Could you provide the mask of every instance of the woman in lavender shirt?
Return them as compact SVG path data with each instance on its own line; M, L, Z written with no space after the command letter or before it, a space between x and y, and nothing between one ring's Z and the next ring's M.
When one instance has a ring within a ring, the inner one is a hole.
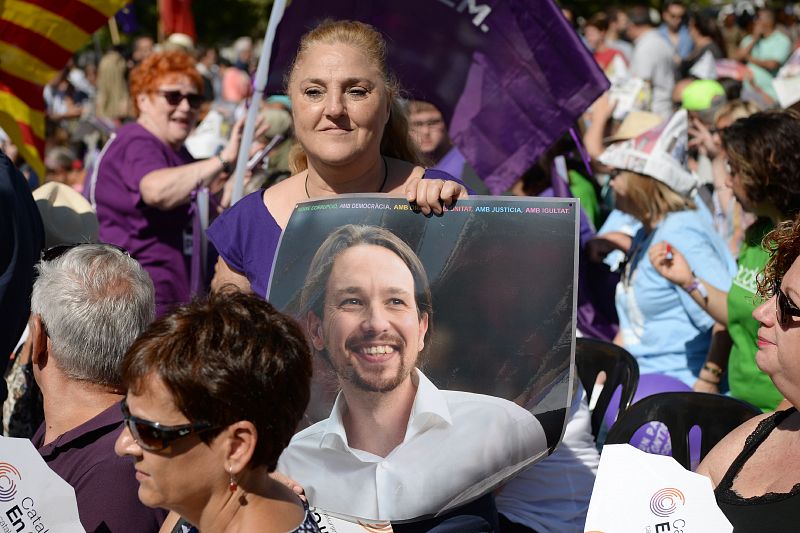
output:
M288 79L287 93L291 99L295 133L298 142L290 160L294 175L267 190L254 193L244 198L214 222L207 233L220 255L211 289L229 284L265 296L270 270L280 235L297 203L305 199L352 193L400 193L419 205L423 213L441 213L444 207L468 192L462 184L444 172L422 169L408 133L407 119L398 95L397 84L388 72L385 62L385 43L381 35L369 25L351 21L328 21L322 23L303 37Z
M190 300L190 279L191 231L190 201L193 191L202 186L210 186L212 191L221 189L231 172L240 145L241 123L234 126L229 142L217 157L195 162L183 144L195 124L202 99L202 78L196 69L194 60L186 53L173 51L153 54L131 72L130 89L138 119L120 128L106 146L89 194L96 207L102 241L125 247L142 265L154 281L158 316L163 315L169 307Z

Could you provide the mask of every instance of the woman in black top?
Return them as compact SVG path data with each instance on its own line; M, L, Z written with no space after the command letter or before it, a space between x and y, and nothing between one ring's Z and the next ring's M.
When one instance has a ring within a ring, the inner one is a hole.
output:
M759 292L765 300L752 314L760 323L756 361L760 369L769 375L785 399L776 412L751 419L732 432L713 449L698 467L698 472L709 477L714 485L717 502L734 527L735 533L768 531L774 533L797 531L800 518L800 416L796 410L800 397L800 309L795 302L800 301L800 219L781 224L765 238L765 247L772 252L763 277L759 279Z

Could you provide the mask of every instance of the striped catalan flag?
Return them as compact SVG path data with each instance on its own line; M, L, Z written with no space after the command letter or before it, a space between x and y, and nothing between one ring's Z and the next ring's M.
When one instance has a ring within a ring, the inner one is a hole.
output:
M44 176L45 105L43 95L44 86L65 66L72 54L85 44L93 33L130 0L0 0L0 126L9 136L25 159L40 176Z

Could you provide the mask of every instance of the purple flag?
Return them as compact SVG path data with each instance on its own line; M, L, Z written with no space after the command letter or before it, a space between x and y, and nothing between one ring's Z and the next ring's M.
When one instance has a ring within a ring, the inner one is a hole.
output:
M282 92L282 79L297 48L300 36L325 18L360 20L372 24L385 34L389 45L389 65L411 97L431 102L439 108L448 122L451 138L495 195L502 193L553 143L608 86L608 80L552 0L382 0L338 0L334 2L294 0L287 9L277 33L268 82L268 92Z
M134 4L132 1L115 14L115 18L122 32L128 34L136 33L140 27L136 14Z

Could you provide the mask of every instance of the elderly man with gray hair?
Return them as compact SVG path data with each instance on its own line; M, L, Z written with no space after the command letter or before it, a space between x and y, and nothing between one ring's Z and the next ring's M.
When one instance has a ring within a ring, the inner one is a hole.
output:
M32 441L49 466L75 489L81 522L87 531L104 531L142 533L158 531L165 515L162 511L150 509L140 503L134 465L114 453L114 443L124 426L119 403L123 396L120 375L122 357L127 349L154 318L154 289L150 278L140 265L125 252L113 246L100 244L79 244L53 247L45 251L37 267L38 277L33 288L30 325L34 376L43 394L45 420Z

